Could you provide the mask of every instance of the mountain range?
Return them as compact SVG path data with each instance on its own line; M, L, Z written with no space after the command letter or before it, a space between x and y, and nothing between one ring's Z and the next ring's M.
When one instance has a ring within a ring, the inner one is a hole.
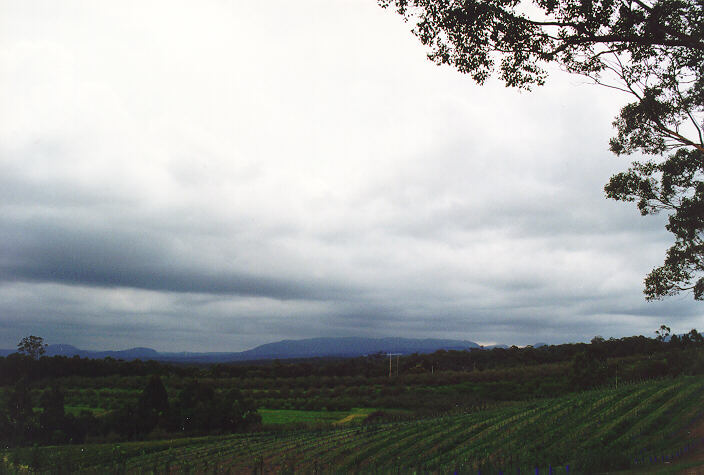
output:
M430 353L440 350L464 350L500 347L506 347L506 345L496 345L483 347L474 342L466 340L436 339L384 338L342 337L340 338L316 338L297 340L286 340L261 345L249 350L238 352L159 352L153 349L140 347L125 350L105 351L83 350L67 344L51 344L46 347L46 356L62 356L100 359L110 357L116 359L131 360L135 359L190 363L209 363L323 357L353 357L379 353L399 353L403 354L422 353ZM6 356L17 351L0 349L0 356Z

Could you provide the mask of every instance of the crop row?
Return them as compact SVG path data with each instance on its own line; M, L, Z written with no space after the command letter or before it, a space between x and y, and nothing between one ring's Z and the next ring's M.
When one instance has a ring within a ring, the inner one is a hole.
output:
M422 470L428 472L468 471L483 467L514 468L569 464L573 467L587 469L585 460L598 459L617 465L629 464L673 447L683 447L687 444L685 427L699 417L704 400L704 378L682 377L675 380L663 380L585 392L559 398L504 405L487 410L419 420L321 430L284 433L262 433L124 444L22 449L0 454L11 462L8 466L30 465L41 470L50 470L59 464L76 472L92 473L121 471L132 473L150 471L158 473L207 472L277 472L294 470L302 472Z

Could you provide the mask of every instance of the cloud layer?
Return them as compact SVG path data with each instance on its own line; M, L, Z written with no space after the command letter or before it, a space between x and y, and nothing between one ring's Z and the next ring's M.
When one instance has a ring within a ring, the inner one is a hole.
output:
M306 2L238 2L198 5L188 2L123 2L111 5L76 2L7 1L0 24L0 332L0 346L11 347L28 333L86 348L149 346L162 350L239 350L277 339L340 335L453 337L514 344L584 340L595 336L649 334L663 322L682 332L701 324L702 310L687 296L645 304L641 291L643 276L661 261L669 240L662 217L642 219L634 208L604 200L602 188L610 175L627 164L607 152L610 122L626 98L555 71L547 87L523 94L492 83L480 88L455 71L432 66L402 20L368 1Z

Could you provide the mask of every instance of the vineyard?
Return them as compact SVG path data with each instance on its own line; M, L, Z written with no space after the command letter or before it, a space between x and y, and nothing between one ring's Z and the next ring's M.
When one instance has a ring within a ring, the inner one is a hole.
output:
M444 473L478 471L489 473L543 470L561 473L630 467L661 462L684 453L698 441L688 439L686 428L699 418L704 404L704 379L700 377L682 377L585 392L559 398L504 404L482 411L409 421L283 433L261 433L132 443L30 448L8 450L0 454L4 472L55 471L60 468L65 471L96 473L232 473L388 471L415 471Z

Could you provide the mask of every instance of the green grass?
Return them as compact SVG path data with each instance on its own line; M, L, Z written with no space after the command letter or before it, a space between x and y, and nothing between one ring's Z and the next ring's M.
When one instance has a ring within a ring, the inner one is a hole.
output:
M360 421L376 409L370 408L354 408L349 411L319 411L297 410L275 409L259 409L258 412L261 416L263 425L278 424L290 424L343 423L347 423L353 421Z
M103 408L98 408L80 405L67 405L63 407L67 414L78 416L81 412L86 411L91 412L94 416L98 417L103 415L110 411Z

